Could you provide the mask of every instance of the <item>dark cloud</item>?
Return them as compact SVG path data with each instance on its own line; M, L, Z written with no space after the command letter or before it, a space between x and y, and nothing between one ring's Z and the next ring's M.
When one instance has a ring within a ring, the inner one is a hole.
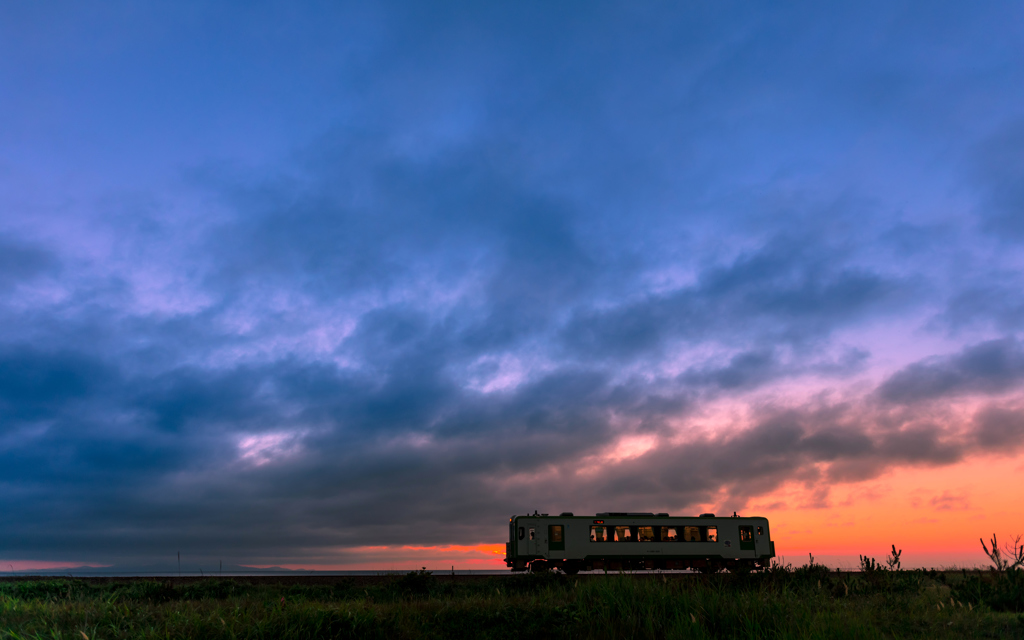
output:
M60 267L59 259L50 251L37 245L18 241L0 234L0 294L20 283L25 282L44 274L55 274Z
M816 362L797 352L785 358L780 350L762 347L735 354L724 365L721 358L715 358L712 365L691 367L677 377L677 381L689 387L708 387L724 391L739 391L753 389L802 375L815 374L838 377L847 376L862 369L865 361L869 358L869 353L855 349L846 350L837 358L823 358Z
M765 411L749 429L661 445L633 459L610 464L595 457L627 432L620 425L681 418L688 406L679 396L659 397L646 385L619 382L599 371L562 369L505 392L482 394L464 389L445 377L444 369L416 366L417 354L395 360L386 373L346 371L333 365L286 360L220 371L184 368L153 378L133 378L90 388L90 404L50 413L45 430L33 430L37 415L7 422L21 431L3 441L4 511L11 516L4 540L27 556L72 557L85 551L124 562L143 562L179 546L201 559L287 557L294 561L318 561L336 547L410 543L409 530L416 531L415 544L476 543L486 540L509 512L560 509L591 511L625 508L686 510L716 500L727 510L742 509L748 500L796 479L815 489L819 506L827 503L829 482L873 477L893 465L943 465L975 452L996 450L1017 436L1022 419L1013 409L988 408L979 413L975 428L962 432L911 419L885 423L858 404L824 405ZM37 376L35 395L56 394L66 387L57 377ZM22 354L22 365L35 369L56 368L48 354ZM265 459L247 456L246 447L269 445Z
M1009 333L1019 331L1024 327L1024 301L1019 294L1019 285L1015 280L1015 275L1004 274L1001 278L988 275L986 284L966 288L953 296L943 314L937 319L955 333L977 327L987 328L991 327L1000 332ZM991 282L999 280L1006 281L998 285Z
M1024 446L1024 413L1019 410L994 406L979 412L975 419L975 435L979 446L994 451L1013 452Z
M0 403L8 420L49 417L64 410L73 403L85 401L102 388L112 383L110 368L103 363L79 353L42 351L30 346L8 347L0 352Z
M988 341L967 347L959 353L951 356L931 358L911 365L895 373L879 387L880 396L886 401L903 403L962 395L968 393L994 394L1004 392L1017 386L1024 378L1024 348L1012 337Z
M689 384L704 385L713 385L723 389L749 388L767 380L774 379L779 376L778 370L780 366L775 353L766 349L744 352L733 356L724 368L689 370L680 376L681 381Z
M874 313L883 313L901 305L913 288L908 282L837 264L825 247L818 246L815 252L808 252L803 242L792 239L780 239L727 265L708 268L702 272L696 284L667 294L652 295L611 309L583 310L575 315L563 331L564 341L573 351L591 356L634 357L661 348L670 340L694 342L728 336L756 336L760 341L798 343L826 336L835 329Z

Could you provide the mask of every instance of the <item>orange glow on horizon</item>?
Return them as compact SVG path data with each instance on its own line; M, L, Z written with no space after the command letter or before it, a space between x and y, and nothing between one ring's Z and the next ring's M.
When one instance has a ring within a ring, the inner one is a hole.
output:
M826 496L817 494L820 488L793 483L758 498L741 511L741 515L768 516L779 559L797 566L807 563L810 552L817 562L834 567L857 568L861 553L883 562L892 544L902 551L902 567L988 566L978 540L996 533L1002 541L1024 530L1020 516L1024 508L1024 496L1012 480L1024 476L1024 455L1013 457L979 456L947 467L900 467L868 481L831 485ZM371 546L343 549L347 562L247 564L255 568L279 567L297 570L412 570L425 567L429 570L470 569L505 570L503 541L494 544L419 546Z
M857 568L861 553L883 562L892 544L902 551L902 567L988 566L978 540L996 534L1003 540L1024 531L1020 515L1024 510L1024 497L1013 480L1024 476L1024 454L1013 457L977 456L953 465L937 467L899 467L871 480L831 485L826 496L818 494L820 487L792 483L749 503L742 515L763 515L769 518L778 556L797 567L808 562L808 553L814 553L815 561L835 567ZM349 569L382 569L382 562L404 567L439 566L467 569L504 569L504 540L501 544L383 547L366 547L346 552L365 556L365 560L344 566ZM313 569L311 564L295 567Z
M353 561L341 563L296 563L246 564L242 566L262 569L276 567L292 570L337 571L353 570L358 571L410 571L425 567L429 570L442 571L454 568L458 570L500 570L506 568L504 561L505 547L503 542L498 544L418 546L411 545L393 546L367 546L344 549L345 556L354 556Z
M924 567L988 565L978 540L996 533L1002 539L1024 532L1020 515L1024 506L1024 496L1014 480L1024 475L1024 456L1010 457L985 456L973 458L951 466L927 468L898 468L869 481L832 486L825 504L815 504L815 489L792 484L758 499L747 507L746 514L769 516L777 554L795 565L806 564L810 552L819 560L834 566L857 566L860 553L883 561L892 544L903 550L902 567Z

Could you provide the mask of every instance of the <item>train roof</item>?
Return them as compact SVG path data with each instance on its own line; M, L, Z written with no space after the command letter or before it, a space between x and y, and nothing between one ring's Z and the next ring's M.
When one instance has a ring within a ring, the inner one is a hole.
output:
M768 519L764 516L741 516L736 514L717 516L711 512L698 515L671 515L667 513L641 512L600 512L593 515L575 515L571 512L563 512L557 515L545 513L521 514L514 515L510 519L523 517L552 518L598 519L605 518L658 518L691 519L713 518L718 519Z

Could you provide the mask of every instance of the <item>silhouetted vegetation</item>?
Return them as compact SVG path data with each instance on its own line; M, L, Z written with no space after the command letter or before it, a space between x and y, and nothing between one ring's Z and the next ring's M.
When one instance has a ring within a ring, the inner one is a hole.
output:
M884 564L862 556L862 572L841 574L813 561L796 568L778 563L761 573L700 575L672 574L592 575L532 574L457 581L419 571L370 583L345 578L329 584L272 584L248 582L245 578L197 580L181 584L163 580L137 580L92 584L79 580L0 582L0 639L55 638L384 638L652 638L872 638L877 637L1024 638L1024 617L1021 613L1021 547L1016 539L1013 554L993 540L992 548L1002 549L989 572L903 570L895 546Z
M998 544L997 538L994 533L990 541L991 549L982 538L981 544L986 555L990 558L992 566L986 574L968 574L964 572L963 578L954 588L956 597L971 604L983 604L997 611L1003 611L1024 613L1024 546L1019 535L1001 549Z

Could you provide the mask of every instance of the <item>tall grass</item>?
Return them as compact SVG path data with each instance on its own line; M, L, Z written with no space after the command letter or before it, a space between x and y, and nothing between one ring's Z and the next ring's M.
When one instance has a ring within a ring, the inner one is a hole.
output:
M767 573L747 575L622 575L570 577L552 574L500 577L472 582L452 582L419 572L367 586L350 580L328 585L297 586L252 584L243 579L225 580L209 579L181 585L152 580L97 584L73 580L0 583L0 639L229 638L589 638L910 638L1024 638L1024 615L995 610L982 600L967 602L962 598L972 576L956 573L880 570L877 575L836 573L813 563L796 569L777 566Z

